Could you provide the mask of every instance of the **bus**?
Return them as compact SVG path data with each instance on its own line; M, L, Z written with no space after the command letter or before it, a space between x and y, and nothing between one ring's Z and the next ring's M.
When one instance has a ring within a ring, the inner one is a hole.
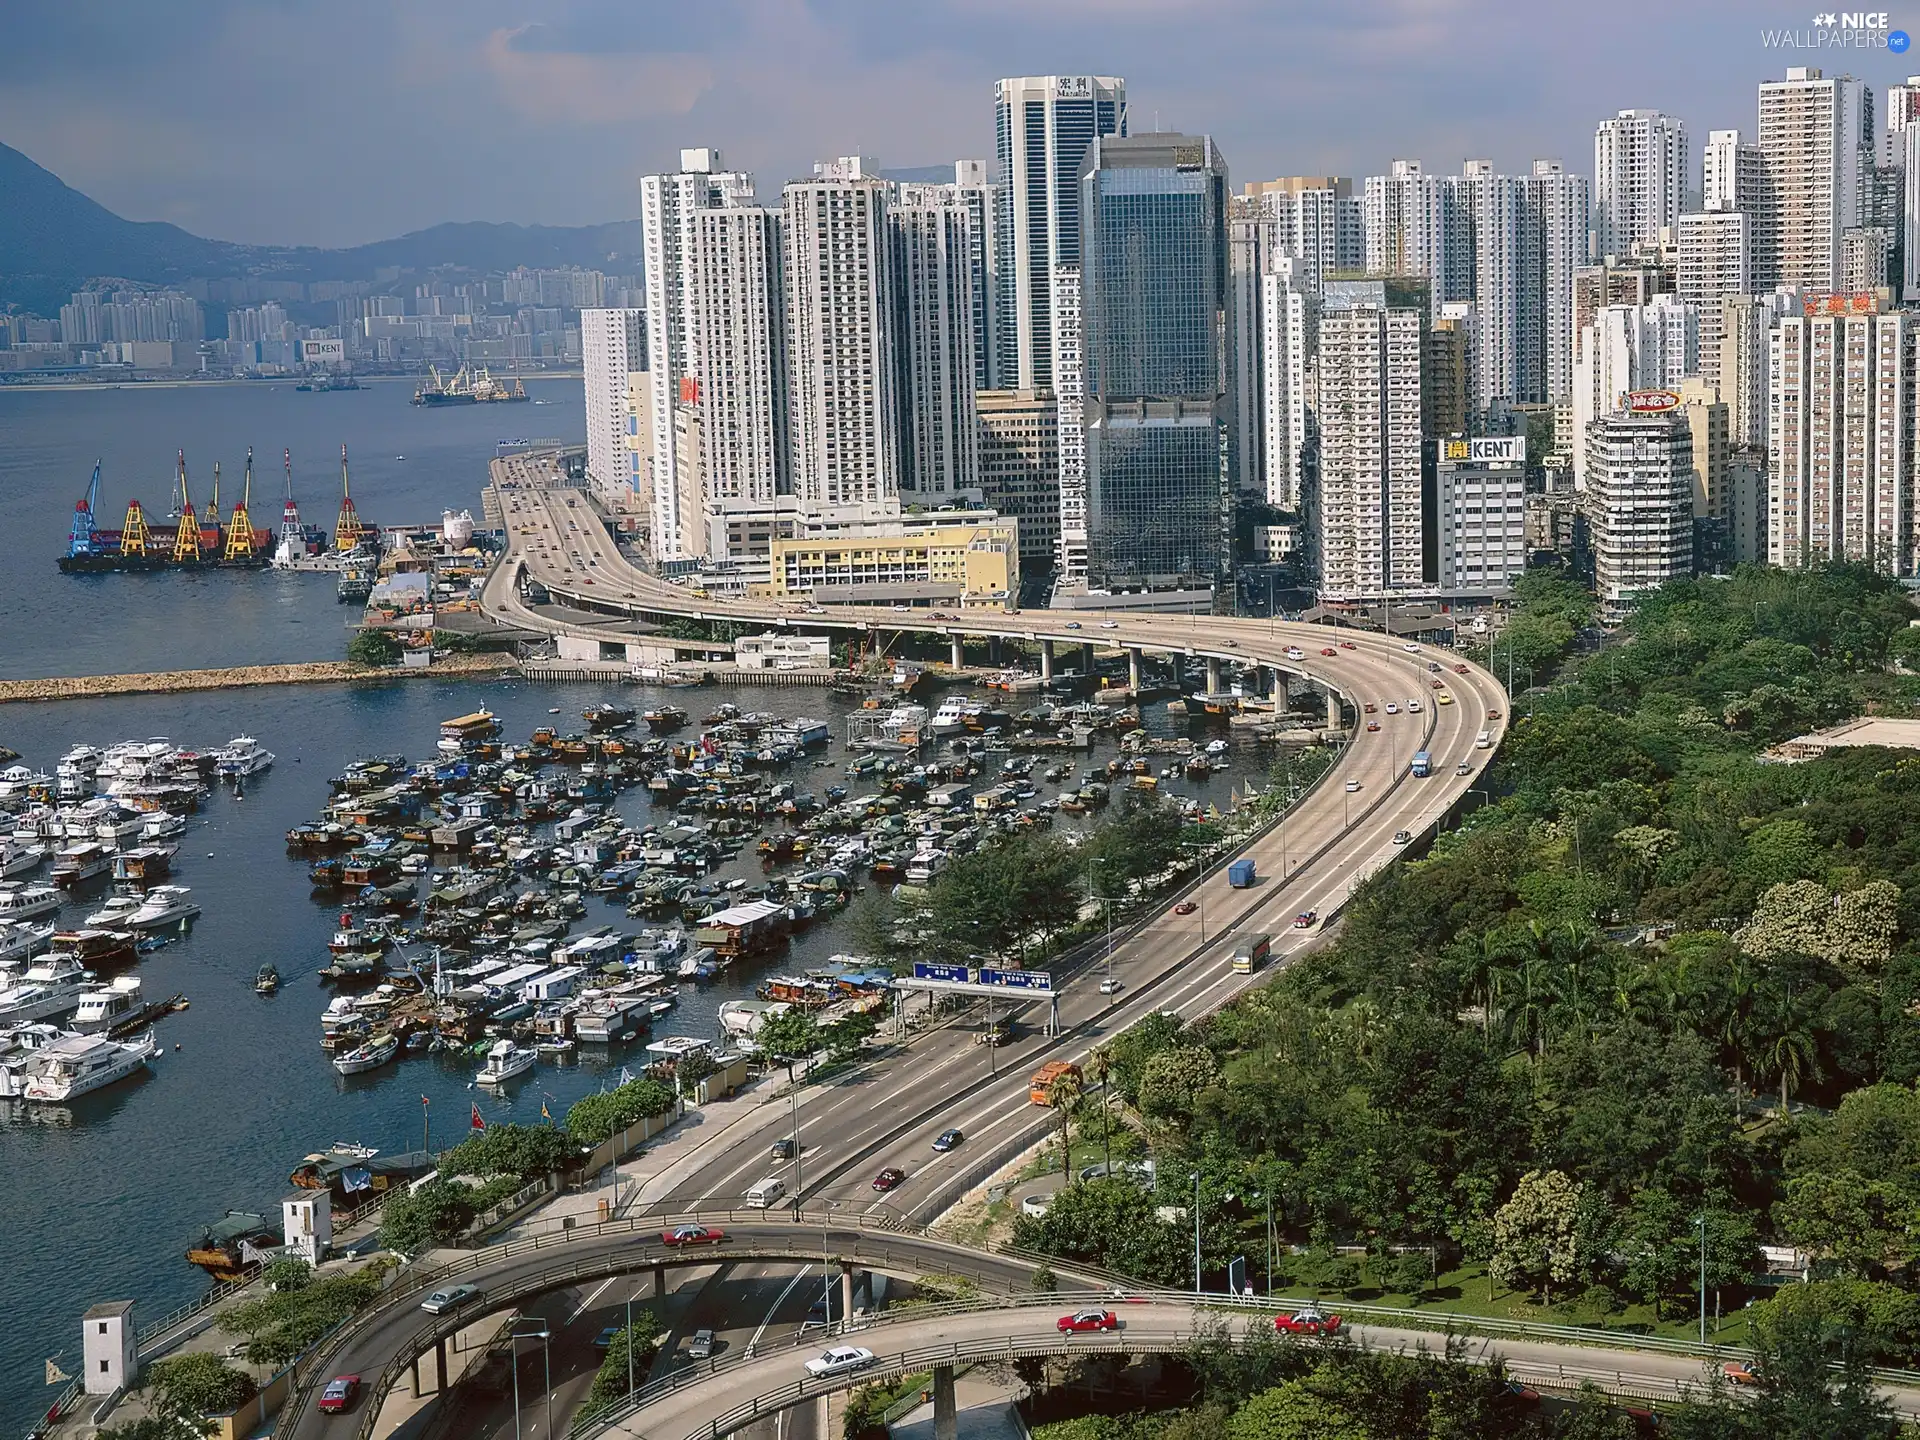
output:
M1250 974L1265 963L1271 952L1271 937L1267 934L1260 934L1241 940L1235 947L1232 957L1232 969L1234 974Z
M1423 750L1415 753L1412 761L1411 772L1414 777L1425 777L1431 775L1431 759L1429 751Z

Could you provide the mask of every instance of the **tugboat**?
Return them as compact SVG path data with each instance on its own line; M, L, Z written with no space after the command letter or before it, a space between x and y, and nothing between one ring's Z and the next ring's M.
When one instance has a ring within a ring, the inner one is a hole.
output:
M606 702L583 709L582 716L591 730L597 732L609 732L631 728L635 722L636 712L633 708L617 706Z
M267 996L276 993L279 987L281 978L276 968L271 964L265 964L257 971L254 987L257 994Z
M681 729L688 723L689 715L685 710L669 705L646 711L642 717L654 733L669 733Z

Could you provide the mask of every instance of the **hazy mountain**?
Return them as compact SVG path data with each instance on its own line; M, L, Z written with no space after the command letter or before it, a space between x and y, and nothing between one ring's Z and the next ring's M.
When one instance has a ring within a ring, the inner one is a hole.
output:
M372 278L380 267L415 269L449 265L480 271L575 264L604 269L637 269L638 220L583 227L526 226L483 222L449 223L371 244L342 249L246 245L198 237L170 223L130 221L106 209L15 149L0 143L0 297L48 313L86 280L108 276L149 283L259 275L292 280Z

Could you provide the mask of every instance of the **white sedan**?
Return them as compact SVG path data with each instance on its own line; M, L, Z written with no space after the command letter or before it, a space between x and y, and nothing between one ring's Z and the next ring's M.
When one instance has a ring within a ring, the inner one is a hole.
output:
M1345 782L1345 789L1347 793L1356 793L1360 791L1361 787L1361 783L1356 779L1351 779Z
M863 1347L835 1347L827 1350L817 1357L806 1362L805 1369L812 1378L826 1378L858 1371L874 1364L877 1360L874 1352Z

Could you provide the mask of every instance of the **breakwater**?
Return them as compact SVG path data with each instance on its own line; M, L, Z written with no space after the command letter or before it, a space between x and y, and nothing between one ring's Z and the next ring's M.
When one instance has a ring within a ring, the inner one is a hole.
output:
M323 661L217 668L0 681L0 704L154 693L171 693L262 686L331 683L378 683L414 677L442 679L496 675L516 668L511 655L450 655L427 667L369 667L345 661Z

